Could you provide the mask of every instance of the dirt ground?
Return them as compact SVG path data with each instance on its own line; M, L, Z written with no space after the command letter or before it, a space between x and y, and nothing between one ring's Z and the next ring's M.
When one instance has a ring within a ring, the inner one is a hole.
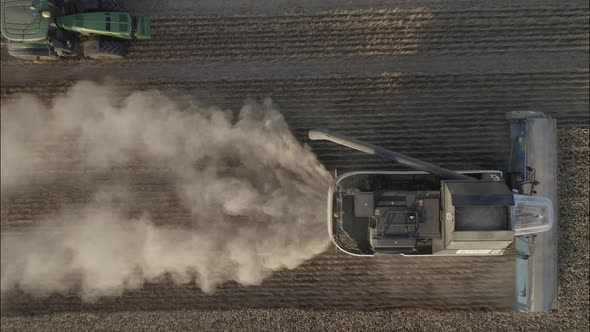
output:
M403 1L368 0L360 1L173 1L127 0L131 13L152 15L154 39L132 45L129 60L108 64L84 60L47 64L27 64L8 58L2 48L0 96L3 102L29 92L47 100L62 94L79 79L90 79L119 85L123 89L158 89L170 94L190 95L203 102L236 109L248 98L271 98L284 115L297 139L307 143L306 131L317 126L332 129L448 167L459 169L504 169L508 158L506 112L518 110L545 111L558 119L560 158L560 308L554 313L530 315L511 312L514 257L425 259L418 264L396 256L369 260L345 256L330 250L292 271L280 271L256 288L225 284L215 295L205 295L194 285L177 286L166 282L148 285L119 297L85 305L75 296L54 296L40 300L18 293L3 295L1 325L3 331L61 331L98 330L149 331L190 330L385 330L587 331L589 327L589 133L589 10L587 1L440 1L427 0ZM1 232L22 232L58 203L83 204L88 200L89 190L64 182L23 188L16 197L1 200ZM327 144L309 143L327 169L340 171L389 168L389 163ZM149 174L126 170L135 188L155 210L167 196L166 183ZM171 204L155 218L162 222L187 218ZM46 170L66 174L68 165L58 161ZM43 192L52 191L51 200Z

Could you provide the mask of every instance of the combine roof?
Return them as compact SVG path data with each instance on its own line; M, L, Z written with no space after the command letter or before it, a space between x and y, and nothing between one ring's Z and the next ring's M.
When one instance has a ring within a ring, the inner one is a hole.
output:
M9 40L14 41L33 41L45 39L47 35L49 27L49 19L41 17L40 11L48 10L48 0L1 0L1 31L3 36Z

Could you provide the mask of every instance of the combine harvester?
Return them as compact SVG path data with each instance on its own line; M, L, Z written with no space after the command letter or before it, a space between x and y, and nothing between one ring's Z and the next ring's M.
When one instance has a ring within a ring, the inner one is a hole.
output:
M508 172L493 170L452 171L402 154L323 130L311 130L308 137L313 140L327 140L347 147L394 161L415 171L359 171L344 174L338 177L329 192L328 207L328 226L331 239L340 250L351 255L368 256L379 254L402 254L409 257L425 255L446 255L469 256L503 255L507 251L516 252L516 287L515 292L516 306L520 311L541 312L556 308L558 283L557 244L557 210L554 204L557 198L557 182L556 121L542 113L528 112L512 112L507 115L511 129L511 158Z
M133 17L124 11L121 0L1 0L1 29L2 35L7 41L8 54L16 58L35 61L52 60L84 56L88 58L101 60L110 59L120 59L126 57L130 39L150 39L150 17Z

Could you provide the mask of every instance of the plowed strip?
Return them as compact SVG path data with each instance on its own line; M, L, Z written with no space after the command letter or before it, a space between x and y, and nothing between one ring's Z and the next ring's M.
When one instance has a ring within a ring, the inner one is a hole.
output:
M81 304L78 298L70 296L53 296L44 300L36 300L23 296L10 296L7 305L8 311L3 310L3 315L21 312L120 310L140 309L144 310L175 309L188 305L192 308L234 308L241 307L268 308L287 307L310 308L342 308L368 310L414 306L433 308L485 308L502 309L511 308L512 289L506 286L512 284L512 256L479 258L428 258L417 260L401 257L377 257L373 259L356 258L332 252L328 252L292 271L281 271L258 287L240 287L235 284L225 284L213 295L205 295L193 284L178 286L165 282L145 285L142 289L125 293L123 297L94 304Z
M588 8L547 7L527 10L515 9L503 9L451 11L432 10L428 8L381 10L335 11L303 16L213 17L185 16L156 16L152 18L152 40L133 43L129 55L129 61L149 62L153 61L188 60L199 62L217 60L256 60L289 59L312 57L358 56L428 54L453 54L462 55L482 53L525 52L570 52L588 51L590 43ZM9 58L1 60L3 64L19 65Z

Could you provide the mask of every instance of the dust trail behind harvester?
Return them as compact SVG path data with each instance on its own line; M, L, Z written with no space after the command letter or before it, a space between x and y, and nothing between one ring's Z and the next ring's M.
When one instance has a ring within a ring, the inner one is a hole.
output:
M233 280L246 285L258 284L274 270L294 267L324 250L327 244L325 230L325 192L331 177L313 155L295 140L282 116L267 102L262 105L248 104L237 113L185 103L181 104L155 91L122 95L114 89L84 81L73 87L65 96L56 98L49 107L30 95L2 105L1 122L1 192L3 201L32 181L50 183L55 180L55 175L37 172L45 163L63 158L75 161L72 167L82 171L72 173L71 177L92 187L93 196L85 206L71 213L58 212L43 216L35 223L58 231L49 232L34 229L18 236L2 233L1 274L2 292L18 288L37 296L76 289L85 301L92 301L102 296L114 296L166 275L181 283L193 280L205 291L211 291L220 283ZM190 223L174 226L152 222L149 210L132 210L138 198L128 188L128 179L121 178L107 185L87 174L105 173L138 160L148 167L163 170L182 206L190 215ZM55 149L35 148L38 142L56 142Z

